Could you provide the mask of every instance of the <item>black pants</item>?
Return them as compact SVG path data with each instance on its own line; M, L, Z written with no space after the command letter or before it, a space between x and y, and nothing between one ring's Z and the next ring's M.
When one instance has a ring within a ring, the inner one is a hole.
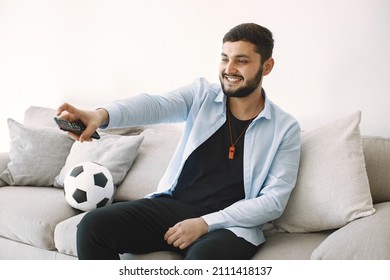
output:
M229 230L223 229L210 232L203 236L186 249L182 250L166 243L163 237L168 228L185 219L198 217L206 214L210 211L167 197L160 197L151 199L145 199L129 202L122 202L94 210L86 214L78 226L77 235L77 247L79 259L119 259L119 254L126 253L140 254L158 251L172 251L183 255L184 259L250 259L255 253L258 247L237 236Z

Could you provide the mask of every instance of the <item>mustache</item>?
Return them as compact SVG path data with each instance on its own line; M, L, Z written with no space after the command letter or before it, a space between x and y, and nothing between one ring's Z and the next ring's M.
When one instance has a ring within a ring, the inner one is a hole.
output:
M223 73L222 76L225 77L235 77L239 78L244 79L244 77L240 75L236 74L231 74Z

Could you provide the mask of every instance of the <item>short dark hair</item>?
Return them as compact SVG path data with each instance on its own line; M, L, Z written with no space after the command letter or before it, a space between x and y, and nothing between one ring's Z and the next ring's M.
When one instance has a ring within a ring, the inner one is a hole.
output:
M264 62L272 56L273 49L274 45L274 41L272 33L270 30L260 25L253 23L244 23L239 25L232 28L223 38L223 43L230 42L245 41L254 44L256 48L256 52L260 54L263 62Z

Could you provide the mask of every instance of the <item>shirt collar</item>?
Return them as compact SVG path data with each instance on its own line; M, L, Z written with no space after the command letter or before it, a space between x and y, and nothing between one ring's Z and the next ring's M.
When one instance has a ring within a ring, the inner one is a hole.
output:
M265 102L264 103L264 107L261 113L255 119L255 120L263 117L267 119L271 119L272 113L271 115L272 107L272 103L269 99L264 89L262 89L262 94L264 98Z
M255 121L258 119L262 118L271 119L272 117L272 101L268 98L266 93L264 89L262 87L262 94L264 98L265 102L264 103L264 107L262 111L254 120ZM219 87L218 93L215 99L216 102L226 102L226 96L223 92L221 87Z

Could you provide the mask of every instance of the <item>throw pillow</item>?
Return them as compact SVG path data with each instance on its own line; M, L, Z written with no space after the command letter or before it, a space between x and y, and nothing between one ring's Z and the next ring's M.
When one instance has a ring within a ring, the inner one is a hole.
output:
M297 182L284 212L281 217L273 223L278 227L289 232L312 232L338 228L356 219L370 215L375 212L373 205L366 171L359 126L362 112L358 111L348 117L342 118L322 127L303 133L302 138L301 159Z
M126 177L116 194L115 200L120 201L125 201L138 199L144 197L149 194L156 191L158 184L166 169L179 141L182 131L170 127L165 129L158 129L150 128L141 133L145 138L139 151L140 156L137 161L132 167L132 171Z
M26 125L33 127L49 127L58 128L53 118L56 116L56 110L51 108L34 106L29 106L24 113L24 118L23 123Z
M354 221L330 234L313 252L310 259L323 260L368 260L372 259L379 260L390 260L390 238L389 234L390 230L390 224L388 221L390 214L390 202L384 202L375 205L376 209L376 213L368 217Z
M106 167L112 174L114 183L117 187L122 182L127 173L130 169L137 155L139 147L143 140L143 136L138 135L136 136L126 136L102 134L101 139L90 142L85 142L81 143L77 141L73 144L65 164L58 175L55 179L55 187L63 187L64 179L69 170L75 165L82 162L89 161L98 163Z
M74 141L68 137L65 133L56 128L35 128L23 125L12 119L8 119L9 132L10 136L10 154L9 152L10 161L7 166L7 169L0 174L0 179L8 185L52 186L56 177L65 163L66 158Z

